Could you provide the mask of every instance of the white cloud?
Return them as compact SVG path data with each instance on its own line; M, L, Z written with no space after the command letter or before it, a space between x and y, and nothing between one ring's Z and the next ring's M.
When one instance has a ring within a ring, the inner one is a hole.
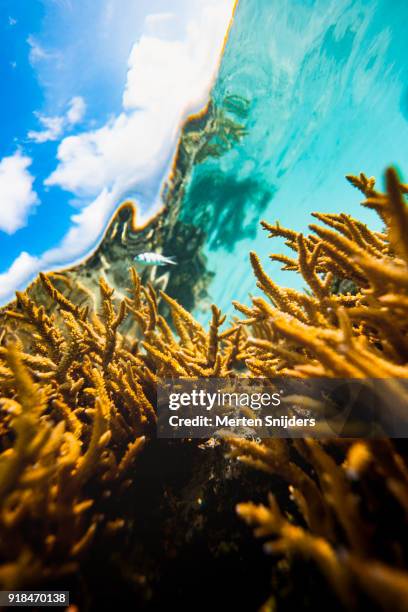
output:
M27 135L29 139L37 143L43 143L49 141L54 141L58 139L62 135L64 123L64 117L54 116L56 117L50 117L44 116L39 113L35 113L40 123L44 129L40 131L30 130Z
M58 140L62 136L65 129L73 126L81 121L84 115L86 108L86 104L82 97L76 96L70 100L66 114L61 116L48 117L39 113L35 113L40 123L44 129L38 131L36 130L30 130L27 135L28 138L39 144L45 142Z
M154 13L146 16L145 23L146 25L150 25L155 24L159 22L165 21L174 17L176 15L172 12L163 12L159 13Z
M0 162L0 229L10 234L14 233L18 229L24 226L26 221L27 216L30 210L38 201L37 195L32 188L34 178L27 169L32 162L31 158L23 155L18 150L14 155L3 158Z
M47 186L57 185L80 196L97 196L104 188L113 189L121 196L133 185L139 194L151 193L151 186L160 182L160 178L164 178L183 122L187 115L201 108L207 100L218 66L218 61L233 7L233 0L211 0L204 5L198 1L196 13L185 29L184 36L176 39L169 37L170 31L164 39L151 34L142 36L134 45L129 57L127 79L123 97L123 111L99 129L65 138L60 145L58 151L59 165L46 181ZM179 24L172 24L178 16L174 14L174 19L169 20L169 27L175 30ZM149 32L157 14L148 18ZM142 206L151 206L155 202L143 201ZM159 14L161 26L163 15Z
M15 260L8 270L0 275L0 300L6 300L11 298L10 292L26 285L27 281L38 272L40 260L39 259L28 254L27 252L23 251Z
M94 242L103 231L108 220L112 212L112 208L117 201L115 193L104 189L93 202L77 214L72 217L73 225L67 233L59 246L49 250L44 255L42 259L42 264L47 267L51 267L57 265L63 265L68 260L73 261L88 248L90 243Z
M145 20L145 24L148 28L151 26L157 26L157 24L167 21L170 19L174 18L174 13L170 12L164 12L160 13L156 13L148 15Z
M30 48L29 55L30 62L34 64L39 61L52 59L56 57L55 54L47 51L38 43L32 35L27 38L27 42Z
M177 113L181 117L199 108L207 99L218 65L218 60L231 13L233 2L228 0L222 1L207 2L187 25L185 37L175 40L156 37L152 34L143 36L133 47L128 62L129 68L123 100L125 110L135 109L142 107L157 115L170 111ZM159 18L158 22L162 21L163 14L149 16L147 20L152 26L153 18ZM168 24L171 29L173 19Z
M75 125L81 121L84 115L86 110L86 106L85 102L83 98L79 96L76 96L71 99L69 103L69 107L66 116L67 122L71 125Z
M145 33L133 46L128 61L128 73L122 101L122 112L98 129L63 138L58 149L58 166L45 182L46 186L58 186L73 193L82 210L72 217L73 224L59 246L48 251L39 258L23 259L19 271L25 268L27 282L38 271L68 264L78 259L95 246L112 214L122 198L130 193L135 195L143 219L158 207L161 186L167 177L182 125L187 116L203 107L207 100L218 69L219 59L228 25L231 18L234 0L192 0L192 16L186 26L181 11L172 15L158 14L148 17L145 24ZM17 285L8 271L0 277L4 284L0 298L9 297ZM79 121L86 107L77 101L70 106L70 120ZM45 133L51 129L41 118ZM34 138L41 138L39 131ZM34 56L42 56L37 50Z

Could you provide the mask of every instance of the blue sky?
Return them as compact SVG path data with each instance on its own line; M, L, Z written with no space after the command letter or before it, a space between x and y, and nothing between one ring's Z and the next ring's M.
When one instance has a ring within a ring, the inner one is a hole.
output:
M124 197L133 197L144 216L159 206L160 189L169 169L182 122L189 113L197 110L206 102L217 69L221 47L233 9L233 0L59 0L0 0L0 71L2 80L0 146L0 303L10 299L15 289L23 286L40 270L65 265L80 258L94 247L114 210Z

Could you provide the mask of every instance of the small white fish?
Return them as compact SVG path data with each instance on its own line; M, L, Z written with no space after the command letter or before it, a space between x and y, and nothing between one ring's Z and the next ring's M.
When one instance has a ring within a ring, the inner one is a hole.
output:
M157 253L152 253L147 252L136 255L134 258L134 261L149 266L156 266L173 265L177 265L177 263L173 257L167 257Z

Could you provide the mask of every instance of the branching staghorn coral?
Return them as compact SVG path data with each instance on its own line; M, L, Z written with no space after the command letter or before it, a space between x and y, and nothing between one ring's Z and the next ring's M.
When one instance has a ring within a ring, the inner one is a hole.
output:
M252 377L292 376L389 377L391 393L401 393L397 378L407 376L408 282L406 188L391 169L387 175L387 194L376 192L374 180L362 175L348 179L367 196L364 204L378 212L386 228L376 233L347 215L314 214L318 222L307 237L277 225L263 224L272 236L282 236L295 254L291 258L274 254L271 258L300 273L311 289L306 293L276 286L255 254L250 257L263 297L255 297L251 306L236 305L247 319L224 330L224 318L215 305L208 333L175 299L143 283L132 267L130 290L117 295L103 278L98 297L65 273L43 275L0 315L0 583L3 588L30 587L75 571L97 542L131 527L122 498L129 489L137 497L137 458L154 431L156 387L163 378L228 377L237 374ZM286 483L288 495L270 498L267 504L242 503L238 507L239 514L257 529L257 535L267 539L267 551L313 560L347 608L358 604L361 591L385 609L406 609L408 589L407 556L408 471L405 448L387 440L326 441L270 439L261 443L236 437L229 442L231 456ZM171 313L171 324L163 315L164 311Z
M234 328L220 333L223 317L214 306L210 332L206 333L190 314L164 293L158 296L151 286L142 285L136 272L132 267L130 296L118 302L105 280L101 277L99 307L96 312L90 302L78 307L56 285L54 275L43 275L27 292L18 293L17 302L1 313L2 330L0 352L0 585L8 589L38 584L76 570L82 558L92 546L94 538L103 539L114 531L126 529L126 519L119 501L126 490L135 484L134 464L147 439L154 435L156 384L160 377L208 375L226 376L239 351L240 334ZM177 333L173 332L159 311L160 299L168 303ZM121 334L121 327L127 317L128 334Z
M271 259L283 263L285 269L299 271L309 288L308 293L278 287L264 270L257 254L251 253L251 263L260 288L266 296L253 298L251 307L235 304L247 318L240 323L247 331L247 338L240 356L253 376L285 375L302 377L387 378L390 406L394 397L408 399L397 378L408 378L408 209L404 196L408 190L399 180L395 171L389 168L386 175L386 194L376 192L374 179L364 176L346 178L368 198L362 204L377 211L386 226L383 232L374 232L348 215L313 214L320 223L311 225L312 234L306 236L278 225L262 224L272 237L281 236L294 252L294 258L272 254ZM265 551L314 561L347 609L359 605L362 592L384 610L408 610L407 532L408 506L408 469L406 447L385 439L324 441L271 439L258 442L234 438L230 442L230 456L285 481L289 497L280 504L272 494L267 504L242 503L237 506L238 514L248 523L256 526L255 535L266 539ZM336 279L348 280L350 291L343 293L336 292ZM289 512L287 507L294 504L296 510Z
M408 340L406 334L408 307L408 247L404 230L407 213L403 195L405 187L399 183L395 171L391 169L387 173L387 195L374 192L374 179L349 177L352 182L370 195L363 205L376 209L388 223L383 233L370 231L364 224L346 215L313 214L323 225L311 224L312 234L305 236L297 232L263 222L262 226L273 236L283 237L298 257L292 259L272 254L271 259L281 261L286 269L299 271L309 288L307 293L279 287L267 276L257 255L252 252L251 261L259 286L267 298L254 298L252 307L236 306L256 328L256 334L247 341L247 352L243 355L250 369L254 360L267 357L279 373L311 376L366 377L407 377ZM336 278L351 281L356 290L345 293L333 292Z

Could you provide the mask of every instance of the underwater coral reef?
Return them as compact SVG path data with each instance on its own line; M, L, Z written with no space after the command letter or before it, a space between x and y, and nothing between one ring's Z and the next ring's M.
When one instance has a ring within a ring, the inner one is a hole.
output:
M287 591L265 576L279 576L281 565L272 561L277 554L289 560L284 569L296 591L300 562L303 574L320 575L329 583L325 602L337 602L346 609L368 605L381 609L406 610L408 598L407 542L408 474L406 445L403 440L375 439L308 440L231 438L220 441L155 441L157 383L164 378L297 377L384 378L391 400L406 393L397 379L408 378L408 210L404 199L408 191L392 168L386 174L386 193L377 192L374 179L365 176L347 177L366 197L363 205L374 209L384 222L383 232L375 232L347 215L316 214L310 235L262 222L269 235L283 237L295 256L271 255L272 259L301 274L310 289L303 292L277 286L267 274L255 252L251 254L252 268L264 297L253 297L251 306L235 304L246 319L234 319L227 328L221 312L215 305L207 332L178 301L141 279L132 266L127 290L115 291L101 274L97 295L85 281L86 268L76 277L70 271L43 274L0 313L0 585L4 590L64 584L75 576L81 581L79 609L93 609L95 583L86 583L84 565L98 567L108 550L120 557L121 580L160 590L159 566L164 555L175 568L180 555L192 567L189 555L196 532L206 544L213 541L214 512L231 512L216 530L218 543L206 559L209 573L223 554L235 571L234 558L252 580L246 585L247 609L256 609L265 598L264 610L283 609L289 604ZM242 521L232 521L236 501L238 515L256 528L256 535L266 540L264 555ZM295 600L306 609L313 608L321 595L310 592ZM227 581L223 586L225 601L240 601L239 594ZM146 480L159 478L161 484L154 496L146 486ZM172 462L176 470L190 470L182 484L171 473ZM104 248L119 235L114 224L107 232ZM148 541L140 554L134 534L141 538L147 529ZM155 466L155 477L141 466L145 460ZM158 549L150 570L149 547ZM136 525L142 515L147 528ZM113 222L120 223L124 208Z
M129 296L115 304L112 289L100 278L100 313L96 312L87 291L63 275L42 275L26 292L18 293L16 302L2 312L2 334L1 361L0 502L1 510L0 579L4 588L16 588L72 571L94 538L124 528L126 523L120 513L122 492L133 485L133 465L148 436L152 436L155 423L155 388L159 376L226 375L238 351L239 329L217 332L224 320L215 306L210 330L207 334L182 307L162 292L161 297L170 307L178 339L158 311L156 294L151 285L142 286L136 271L131 268L132 287ZM82 295L81 306L67 298L70 288L76 296ZM126 337L119 330L127 317L131 319ZM55 284L64 285L65 295Z
M294 252L295 258L271 254L271 259L282 262L285 269L297 270L310 288L306 293L278 287L265 272L256 254L251 252L252 267L265 298L254 298L252 307L235 304L248 318L240 323L250 330L244 353L238 356L255 376L285 376L384 379L390 411L398 398L406 407L408 396L399 379L407 378L408 284L408 210L404 197L408 188L399 182L396 172L390 168L386 175L387 193L376 192L374 179L363 175L346 178L367 197L362 204L375 210L384 222L384 232L372 232L363 224L347 215L313 214L323 225L311 224L312 234L305 236L292 230L263 222L271 237L280 236ZM376 604L386 610L406 610L408 605L407 536L408 486L407 448L404 441L382 439L358 440L339 439L326 441L270 439L260 443L233 437L230 441L232 457L283 480L288 487L286 500L280 504L271 493L267 504L242 503L237 506L238 513L247 522L256 526L255 535L266 539L265 551L314 560L346 608ZM347 280L345 293L339 292L338 279Z

